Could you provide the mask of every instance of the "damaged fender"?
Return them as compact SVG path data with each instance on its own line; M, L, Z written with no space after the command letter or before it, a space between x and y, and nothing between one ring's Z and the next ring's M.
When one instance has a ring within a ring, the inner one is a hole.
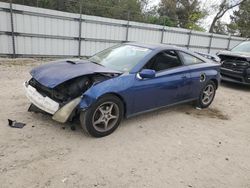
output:
M83 95L80 102L78 107L81 111L85 111L86 110L101 97L106 94L112 94L116 95L121 99L125 106L125 108L129 110L132 107L133 101L128 99L132 97L128 89L133 84L134 76L135 75L127 74L112 79L111 79L101 82L101 84L96 84L89 88ZM122 78L124 77L129 77L126 79ZM125 104L124 100L128 102Z

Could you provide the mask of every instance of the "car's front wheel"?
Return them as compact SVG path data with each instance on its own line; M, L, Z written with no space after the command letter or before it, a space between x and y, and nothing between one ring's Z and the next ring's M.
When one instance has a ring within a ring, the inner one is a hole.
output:
M200 108L206 108L212 103L216 93L216 86L214 82L212 81L208 81L208 82L202 89L200 93L199 100L198 98L196 106Z
M83 128L85 132L86 132L92 136L97 137L101 137L106 136L112 133L119 125L122 119L124 110L122 101L117 97L114 95L107 95L103 97L102 97L94 104L87 110L85 112L81 112L80 117L80 121Z

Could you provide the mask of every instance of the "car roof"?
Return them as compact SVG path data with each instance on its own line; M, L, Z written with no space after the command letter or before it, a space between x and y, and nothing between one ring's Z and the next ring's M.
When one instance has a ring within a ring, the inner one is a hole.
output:
M128 44L130 45L142 47L152 49L150 50L163 49L180 49L184 50L184 48L178 47L174 45L160 44L148 43L132 42L128 42L124 44Z
M198 54L191 50L173 45L167 44L157 44L134 42L126 42L128 43L123 43L125 44L141 47L147 48L153 50L154 52L154 50L158 51L165 50L179 50L185 52L198 58L206 62L210 62L212 61L204 57L199 54Z

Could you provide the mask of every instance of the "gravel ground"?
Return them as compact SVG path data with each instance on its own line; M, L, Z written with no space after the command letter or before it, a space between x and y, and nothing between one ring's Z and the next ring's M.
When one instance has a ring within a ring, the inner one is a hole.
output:
M164 187L230 188L250 187L250 102L249 98L250 88L228 84L222 84L218 90L214 102L208 110L197 110L188 104L178 106L142 115L123 121L121 126L110 136L98 139L86 136L77 123L75 132L70 129L70 123L62 124L53 121L49 116L27 112L29 102L24 95L22 83L29 78L29 70L34 66L41 63L39 60L35 61L31 59L12 60L0 59L0 79L1 83L0 98L1 109L0 114L0 187L25 187L105 187L109 188L126 187ZM22 129L10 128L7 124L8 117L28 124Z

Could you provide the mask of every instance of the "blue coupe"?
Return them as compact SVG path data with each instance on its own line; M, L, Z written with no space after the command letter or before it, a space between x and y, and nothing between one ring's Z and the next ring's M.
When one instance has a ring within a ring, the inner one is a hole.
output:
M209 106L213 100L220 81L220 65L193 52L173 46L132 43L127 43L115 46L98 53L86 60L64 60L53 62L34 68L31 72L32 78L24 84L25 92L27 97L31 102L30 111L42 111L52 115L54 120L61 122L65 122L71 120L76 117L79 117L82 126L87 133L95 137L101 137L111 134L118 126L123 118L150 111L164 107L176 104L194 101L198 107L205 108Z

